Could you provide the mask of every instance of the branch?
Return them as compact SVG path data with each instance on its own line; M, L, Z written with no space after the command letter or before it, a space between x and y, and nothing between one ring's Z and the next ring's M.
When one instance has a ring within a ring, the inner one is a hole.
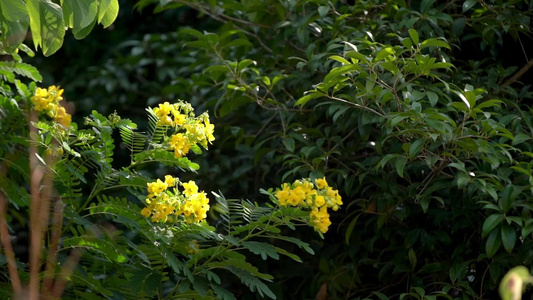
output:
M4 197L4 195L0 190L0 235L2 244L5 250L5 254L7 261L10 279L11 279L12 288L15 295L19 295L22 290L21 284L17 269L15 257L11 242L11 238L9 232L6 220L5 218L6 212L7 203Z
M30 184L31 201L30 210L30 253L29 262L30 266L29 293L29 300L39 300L39 292L41 259L42 243L40 211L40 185L44 172L39 165L37 157L37 143L36 139L38 134L38 129L32 124L37 121L37 114L35 111L31 111L29 120L30 140L29 150Z
M517 72L510 78L506 81L500 86L500 89L503 89L505 87L510 85L516 81L523 75L532 67L533 67L533 59L531 60L530 60Z
M56 267L57 259L57 253L59 242L62 225L63 217L63 204L60 198L58 196L54 202L53 214L52 227L50 235L50 244L47 257L46 268L44 274L43 285L43 293L51 294L53 287L53 279Z
M76 248L72 250L70 255L67 259L60 273L58 278L55 283L51 293L52 297L56 298L60 298L66 286L68 277L72 274L75 267L80 260L82 255L86 250L82 248Z

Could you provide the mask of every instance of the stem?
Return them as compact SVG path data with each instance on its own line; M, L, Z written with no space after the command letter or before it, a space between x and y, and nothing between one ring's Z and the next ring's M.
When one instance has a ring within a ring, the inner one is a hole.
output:
M58 298L62 295L67 283L67 279L73 272L74 268L78 263L82 255L86 250L82 248L76 248L72 250L72 251L61 271L55 283L51 294L53 298Z
M30 248L29 261L30 267L29 290L29 300L39 300L39 281L41 254L42 242L40 210L40 185L44 172L39 165L37 157L37 140L38 130L32 123L37 121L37 115L35 111L30 111L29 129L30 133L29 156L29 163L31 179L30 186L31 199L30 214Z
M0 236L2 244L5 250L5 254L7 261L9 273L10 278L13 291L15 295L20 294L22 289L20 280L17 269L15 257L11 242L11 238L9 232L6 220L5 218L6 212L7 203L4 197L4 195L0 190Z
M57 261L57 253L59 242L62 224L63 218L63 204L60 198L56 198L54 204L53 214L52 229L50 235L50 243L44 276L43 283L43 291L48 294L52 292L53 284L53 277L55 272L55 268Z

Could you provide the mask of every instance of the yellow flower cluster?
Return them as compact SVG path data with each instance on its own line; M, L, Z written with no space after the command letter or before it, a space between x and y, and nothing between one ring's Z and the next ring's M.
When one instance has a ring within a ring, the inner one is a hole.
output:
M34 106L35 110L40 112L44 112L58 123L65 127L69 127L71 123L71 115L66 112L65 108L59 105L59 101L63 100L62 93L63 95L64 90L52 85L47 89L37 88L34 95L30 99Z
M310 178L300 180L296 180L293 184L284 183L281 188L274 192L280 206L292 206L310 209L310 217L312 226L317 230L323 233L327 232L328 228L331 224L327 210L330 207L336 212L343 203L338 191L329 186L325 178L316 179L314 184Z
M199 144L206 149L215 139L214 134L214 126L210 123L208 114L204 113L196 118L191 104L180 101L173 104L165 102L153 109L153 111L158 120L157 123L158 126L168 126L174 128L174 134L170 136L169 143L169 150L173 151L176 159L187 155L192 146Z
M159 179L147 184L148 196L146 200L147 206L141 210L141 214L146 217L151 217L152 222L162 222L178 220L183 220L188 223L197 223L203 220L207 217L207 212L210 208L209 204L209 200L204 192L198 192L198 187L194 181L190 181L182 184L178 179L166 174L164 182ZM178 189L179 185L183 186L183 192Z

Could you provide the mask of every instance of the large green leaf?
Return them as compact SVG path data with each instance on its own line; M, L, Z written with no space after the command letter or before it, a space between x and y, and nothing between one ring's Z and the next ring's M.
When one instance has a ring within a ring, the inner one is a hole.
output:
M98 9L98 0L64 0L64 5L68 5L72 8L72 12L73 32L75 33L91 25L95 19L97 15Z
M101 23L103 26L105 28L111 25L117 17L118 15L119 9L119 5L118 0L100 0L100 4L98 10L98 23Z
M30 18L30 26L35 48L41 46L43 50L43 54L47 56L51 55L57 51L62 45L65 32L65 27L63 21L63 13L60 6L48 0L27 0L27 5Z
M25 39L30 21L26 4L21 0L11 0L9 1L0 1L0 30L2 34L0 38L3 42L3 46L9 51L12 51Z

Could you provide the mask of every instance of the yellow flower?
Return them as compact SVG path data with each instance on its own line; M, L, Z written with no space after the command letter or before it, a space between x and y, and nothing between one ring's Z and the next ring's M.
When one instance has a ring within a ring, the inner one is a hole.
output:
M331 224L331 222L329 219L329 215L327 212L327 208L328 207L324 206L319 209L313 209L310 214L311 222L314 228L319 231L323 233L327 232L328 228Z
M163 182L159 179L158 178L156 182L152 182L147 184L148 188L147 188L149 195L149 197L153 197L157 196L167 189L168 185L164 182Z
M169 115L171 112L173 108L169 103L170 102L164 102L157 107L153 109L154 113L157 117L159 119L157 125L161 125L163 126L167 125L169 126L173 126L173 122L170 116Z
M282 206L287 206L288 204L288 199L290 191L290 186L286 183L284 183L282 187L282 190L277 190L275 193L276 198L278 199L278 203Z
M176 158L179 158L185 156L189 151L191 147L191 145L188 138L182 134L178 133L171 136L169 143L171 148L169 149L174 150L174 154Z
M151 210L147 207L146 207L141 210L141 214L145 217L149 217L151 214Z
M183 126L185 124L186 120L186 116L182 114L178 113L180 112L175 112L174 117L174 123L178 126Z
M184 193L186 196L190 196L198 192L198 187L195 182L191 180L187 183L183 183Z
M316 207L321 207L325 205L326 203L324 196L317 195L315 198L314 205L315 203Z
M67 113L64 107L60 106L61 107L58 107L55 113L54 120L65 127L69 127L71 123L71 115Z
M174 186L175 184L175 178L170 175L166 175L165 178L165 182L170 188L170 186Z
M206 116L205 121L205 132L207 140L210 144L215 140L215 138L213 134L214 132L214 125L210 123L208 118Z
M324 178L316 179L316 184L318 188L319 189L323 189L329 186L328 185L328 184L325 178L326 177L322 177Z
M60 89L54 85L53 85L48 88L48 92L50 96L51 98L52 96L55 100L59 101L63 100L62 93L63 95L64 90L62 89Z

